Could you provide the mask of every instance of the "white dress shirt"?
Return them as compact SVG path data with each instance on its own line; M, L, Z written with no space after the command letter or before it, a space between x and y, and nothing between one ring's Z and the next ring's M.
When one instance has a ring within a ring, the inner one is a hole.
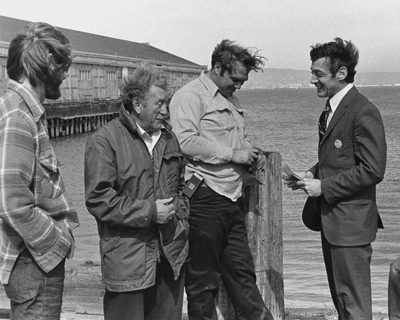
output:
M330 112L327 121L327 125L326 127L328 128L330 122L333 116L333 115L341 101L348 92L353 86L352 82L351 84L350 82L349 84L333 96L330 100L331 111Z

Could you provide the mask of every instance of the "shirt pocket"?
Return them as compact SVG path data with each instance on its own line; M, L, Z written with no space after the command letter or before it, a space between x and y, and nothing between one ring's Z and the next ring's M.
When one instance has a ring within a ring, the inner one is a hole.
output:
M38 182L36 186L37 188L37 193L40 193L41 197L54 199L59 197L65 190L63 182L61 176L59 168L59 164L52 149L43 152L39 155L37 172Z
M221 134L228 133L236 127L236 123L232 113L227 107L221 106L222 107L217 107L209 113L205 114L201 121L201 124L204 130L212 132L215 134Z

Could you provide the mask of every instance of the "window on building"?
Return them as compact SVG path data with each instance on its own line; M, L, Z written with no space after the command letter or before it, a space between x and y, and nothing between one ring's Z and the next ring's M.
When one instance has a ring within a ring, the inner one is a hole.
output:
M80 78L80 80L90 80L91 78L91 74L90 70L79 70Z
M107 71L107 80L112 81L118 80L116 78L116 72Z

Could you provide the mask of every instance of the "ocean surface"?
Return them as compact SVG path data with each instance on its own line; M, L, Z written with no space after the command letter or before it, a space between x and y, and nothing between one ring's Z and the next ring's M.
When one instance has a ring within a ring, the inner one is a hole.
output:
M325 101L317 97L315 89L272 89L240 90L237 94L243 108L247 110L246 120L249 136L252 143L266 151L276 151L280 153L283 161L287 161L294 170L306 170L317 161L317 122ZM365 95L380 109L385 126L388 146L388 160L385 179L377 188L378 205L386 229L378 231L377 240L373 243L372 274L373 312L387 313L387 288L389 264L400 255L400 129L400 87L362 87L358 90ZM319 233L310 231L301 222L301 211L307 196L301 191L292 191L283 187L284 283L286 309L311 308L321 308L332 307L320 245ZM72 199L80 217L81 225L74 233L77 243L76 256L99 263L98 239L95 221L87 212L84 204L83 161L85 143L91 132L86 134L57 138L52 141L57 157L62 164L61 169L69 195Z

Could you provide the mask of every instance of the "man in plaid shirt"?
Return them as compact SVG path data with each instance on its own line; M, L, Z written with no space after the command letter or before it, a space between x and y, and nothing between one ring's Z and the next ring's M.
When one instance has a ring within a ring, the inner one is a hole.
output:
M65 257L72 257L74 249L73 229L79 225L78 216L65 196L65 191L56 158L48 137L45 113L42 103L45 99L58 99L61 95L60 86L72 61L71 47L67 38L57 29L45 23L33 23L26 27L25 33L18 35L11 41L8 52L7 71L10 80L7 85L7 91L0 99L0 280L11 303L11 319L60 319L64 279Z

